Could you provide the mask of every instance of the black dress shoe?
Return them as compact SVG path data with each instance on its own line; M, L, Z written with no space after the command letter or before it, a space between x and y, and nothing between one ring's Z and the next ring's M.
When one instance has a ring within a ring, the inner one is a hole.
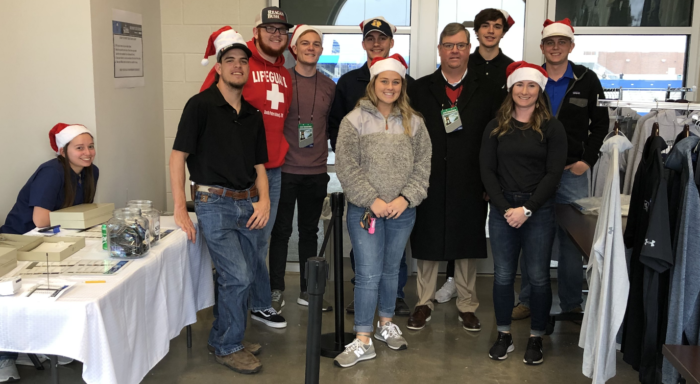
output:
M409 316L411 313L409 306L406 304L405 300L401 298L397 298L396 300L395 307L395 315L398 316Z

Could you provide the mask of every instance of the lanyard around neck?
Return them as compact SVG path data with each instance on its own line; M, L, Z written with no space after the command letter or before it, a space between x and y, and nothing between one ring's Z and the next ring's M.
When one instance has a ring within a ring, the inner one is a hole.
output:
M294 69L295 81L297 86L296 87L296 92L298 119L300 125L301 123L300 111L299 96L299 83L297 77L297 73L296 69ZM311 112L311 123L313 123L313 115L315 107L315 101L317 86L318 76L318 72L316 72L315 76L314 91L313 102Z

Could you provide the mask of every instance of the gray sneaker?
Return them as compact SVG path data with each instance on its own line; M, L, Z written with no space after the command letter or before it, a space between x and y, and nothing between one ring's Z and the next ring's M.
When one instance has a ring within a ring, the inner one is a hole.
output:
M309 303L309 296L308 292L301 292L298 299L297 300L297 304L308 307ZM324 299L323 301L322 299L322 312L326 312L331 311L333 310L333 306Z
M407 349L407 344L406 340L402 337L402 333L397 325L391 322L387 322L384 326L380 326L380 322L378 322L377 327L375 331L374 337L378 340L386 343L388 347L394 350L403 350Z
M283 298L283 292L279 290L272 290L271 294L272 298L272 306L278 314L281 314L283 308L285 304L285 302Z
M346 349L334 359L334 363L336 366L345 368L350 367L361 361L372 359L376 357L375 349L371 339L369 345L364 344L362 341L356 338L350 344L346 345Z
M15 363L15 359L4 359L0 361L0 383L12 382L19 381L20 377Z

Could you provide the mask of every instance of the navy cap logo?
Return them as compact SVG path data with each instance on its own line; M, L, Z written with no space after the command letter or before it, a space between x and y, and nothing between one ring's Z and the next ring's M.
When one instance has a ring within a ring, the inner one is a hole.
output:
M380 20L376 19L370 24L373 26L377 28L380 28L382 24L382 22Z

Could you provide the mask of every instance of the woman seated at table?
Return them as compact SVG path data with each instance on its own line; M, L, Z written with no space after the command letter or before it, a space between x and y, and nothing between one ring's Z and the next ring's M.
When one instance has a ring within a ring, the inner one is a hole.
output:
M567 150L567 137L564 127L551 113L544 92L548 77L543 67L520 61L510 64L506 70L509 93L494 119L485 127L480 154L481 177L490 199L489 230L494 263L494 279L493 296L498 335L497 340L489 352L489 357L495 360L503 360L514 350L513 339L510 333L511 320L514 298L514 283L519 257L524 259L530 281L531 293L531 331L523 362L530 365L543 363L542 344L552 300L549 269L555 231L554 198L565 165Z
M83 203L93 203L99 172L98 168L94 165L95 151L93 136L88 129L81 125L71 125L59 123L50 130L49 136L52 149L56 152L57 157L40 165L21 190L14 206L8 215L5 224L0 229L0 233L23 234L37 227L45 227L50 226L49 212ZM0 352L0 383L15 381L20 379L15 363L18 353Z
M90 131L82 125L71 125L59 123L50 130L49 136L52 149L56 152L57 157L40 165L20 191L16 203L8 215L5 223L0 229L0 233L23 234L37 227L45 227L50 226L49 212L83 203L92 203L94 198L99 174L99 170L93 163L95 156L95 150L93 137Z

